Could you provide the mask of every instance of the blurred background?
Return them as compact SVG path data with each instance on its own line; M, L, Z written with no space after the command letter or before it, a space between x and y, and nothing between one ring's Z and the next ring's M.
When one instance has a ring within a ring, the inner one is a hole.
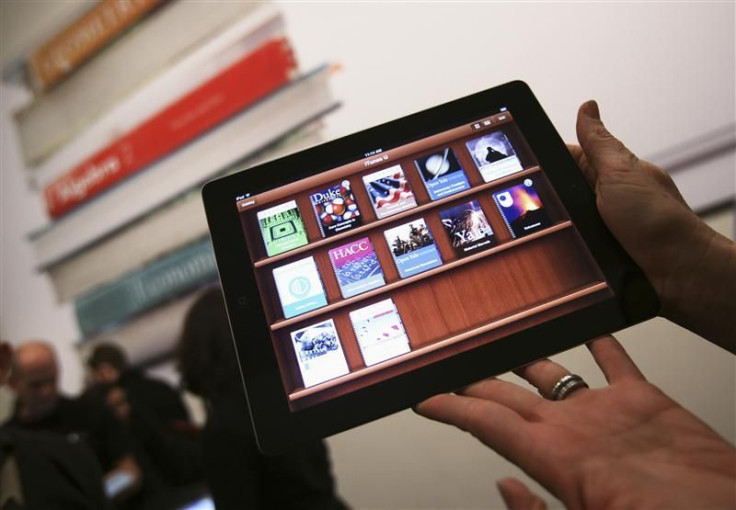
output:
M529 84L565 141L574 142L576 109L585 99L597 99L606 125L637 154L669 170L691 207L716 229L733 240L736 154L736 5L732 2L533 2L282 2L262 3L202 1L137 2L141 11L104 15L105 2L0 1L1 112L0 127L0 337L14 345L33 338L52 342L60 362L60 388L69 395L79 394L85 386L85 360L96 343L111 339L123 348L134 365L176 387L179 379L172 358L185 313L202 288L216 279L197 190L205 180L518 78ZM522 473L470 437L405 411L328 439L339 494L353 507L378 509L495 508L503 506L493 480ZM618 335L648 378L732 442L736 439L736 363L734 357L669 322L657 318ZM604 382L584 347L557 356L562 363L594 385ZM196 423L205 421L201 400L186 394L188 408ZM0 398L0 422L12 413L13 395L3 388ZM104 37L81 44L81 34L102 22ZM104 172L111 165L128 173L125 179L113 180ZM546 494L550 506L560 504Z

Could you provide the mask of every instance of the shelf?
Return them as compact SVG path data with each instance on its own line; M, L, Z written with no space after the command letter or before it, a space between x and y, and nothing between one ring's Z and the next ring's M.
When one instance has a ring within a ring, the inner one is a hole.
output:
M360 369L343 376L321 383L312 387L296 391L289 395L289 400L294 401L320 392L325 390L405 362L411 359L416 358L498 328L581 298L588 295L607 289L609 285L605 282L598 282L569 293L563 296L494 321L490 323L444 339L406 354L388 360L376 365Z
M254 267L259 268L320 247L348 237L361 234L403 218L412 216L462 198L471 196L477 193L497 186L504 183L533 174L540 171L539 165L496 180L469 189L439 200L426 203L395 215L377 220L362 226L328 238L324 238L281 254L256 261Z
M373 297L450 270L534 240L568 228L572 228L572 222L567 220L524 237L507 242L495 247L432 269L411 277L393 282L356 296L342 300L292 318L278 321L271 325L271 330L276 331L304 321L309 319Z

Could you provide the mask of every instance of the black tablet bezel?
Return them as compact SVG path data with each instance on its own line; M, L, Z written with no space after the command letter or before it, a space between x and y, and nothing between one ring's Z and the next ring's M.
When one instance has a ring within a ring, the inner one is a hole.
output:
M597 212L594 195L560 137L528 86L519 80L468 96L208 183L202 192L219 273L258 444L265 453L275 453L301 442L331 435L409 407L434 394L451 391L475 381L576 346L594 337L620 329L655 316L660 308L656 293L643 274L610 233ZM290 410L269 334L267 321L257 290L253 268L236 206L236 196L245 191L256 194L362 158L368 149L381 147L388 149L497 113L505 106L510 112L614 292L614 297L449 358L299 411Z

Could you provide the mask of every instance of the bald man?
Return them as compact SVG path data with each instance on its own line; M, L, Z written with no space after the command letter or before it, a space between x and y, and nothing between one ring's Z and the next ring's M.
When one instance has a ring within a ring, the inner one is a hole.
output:
M100 402L86 398L69 398L60 394L58 388L59 368L53 348L45 342L31 340L15 348L9 382L17 397L15 413L9 422L11 426L31 431L59 434L86 444L94 453L104 473L106 491L109 496L124 498L138 491L141 483L141 472L131 453L130 440L125 429Z
M97 461L89 448L67 437L19 430L6 423L0 427L0 509L44 510L51 508L62 510L96 510L110 508L104 494L101 472ZM8 343L0 341L0 387L8 382L11 366L12 349Z

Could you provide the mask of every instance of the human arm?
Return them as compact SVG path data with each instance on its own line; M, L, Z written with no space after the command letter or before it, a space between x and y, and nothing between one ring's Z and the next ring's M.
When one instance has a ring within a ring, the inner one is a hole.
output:
M643 270L654 286L662 304L661 315L736 354L736 300L732 298L736 283L736 244L713 230L691 211L669 176L660 168L638 158L608 131L601 121L597 104L590 101L580 107L576 127L580 146L569 146L570 151L596 193L597 207L605 223L627 252Z
M513 383L492 378L472 385L455 394L438 395L418 405L415 410L423 416L456 426L469 432L525 471L571 508L724 508L736 505L736 450L700 420L647 382L620 345L610 336L589 343L589 349L611 385L598 389L580 389L561 401L547 400ZM547 359L521 369L518 374L543 391L548 392L559 378L569 372ZM522 508L534 500L531 494L525 499L518 482L509 489L507 480L505 494L521 495L522 505L509 507Z

